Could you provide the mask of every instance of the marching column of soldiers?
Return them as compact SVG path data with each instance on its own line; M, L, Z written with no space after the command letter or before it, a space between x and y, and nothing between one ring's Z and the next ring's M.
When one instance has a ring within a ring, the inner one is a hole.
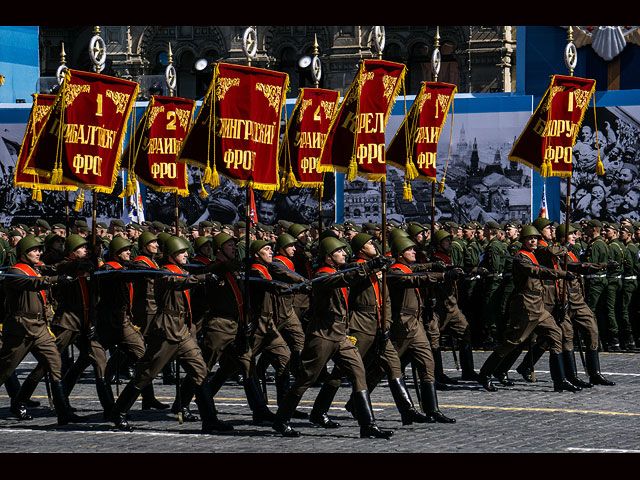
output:
M182 421L201 422L203 434L233 431L233 425L218 418L214 398L226 381L242 383L254 425L267 425L284 437L300 436L290 423L293 417L330 430L341 426L328 415L336 394L346 382L353 389L345 408L359 424L361 438L390 438L394 432L377 427L371 401L375 389L385 377L403 425L457 421L439 410L437 394L469 381L490 392L515 385L509 374L522 354L515 371L527 382L535 382L535 365L547 351L554 392L615 385L601 374L599 352L635 351L640 331L638 289L640 225L624 218L619 224L591 219L565 226L540 217L526 226L517 222L417 223L303 225L282 220L273 225L204 221L196 225L167 225L157 221L126 224L120 219L97 223L94 231L82 218L68 225L38 219L33 226L17 223L0 230L0 303L2 323L0 339L0 381L10 396L10 412L22 421L33 419L29 411L41 405L31 397L42 380L59 424L87 422L68 401L78 379L90 365L104 418L120 431L133 431L129 411L141 395L143 409L169 410ZM152 382L160 375L164 384L176 384L176 396L171 406L156 399ZM274 369L277 411L269 410L266 392L267 369ZM444 372L442 354L450 349L461 374L457 380ZM309 415L297 407L310 386L320 387ZM29 352L38 362L21 383L15 371ZM418 403L414 403L405 381L407 366L411 367ZM478 369L474 361L474 349L492 352ZM579 351L587 378L579 378L575 350ZM189 409L194 400L200 418Z

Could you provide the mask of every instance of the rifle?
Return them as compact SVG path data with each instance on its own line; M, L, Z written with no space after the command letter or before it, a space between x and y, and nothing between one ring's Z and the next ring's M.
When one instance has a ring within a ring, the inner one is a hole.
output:
M361 268L360 263L359 265L347 268L343 270L340 270L334 273L329 274L316 277L294 285L282 291L281 293L284 294L297 289L302 288L317 281L324 280L331 277L343 274L347 272L356 270Z
M177 413L179 424L182 425L183 423L183 417L181 393L180 369L180 367L177 357L175 360L176 391L176 395L177 407L178 413Z

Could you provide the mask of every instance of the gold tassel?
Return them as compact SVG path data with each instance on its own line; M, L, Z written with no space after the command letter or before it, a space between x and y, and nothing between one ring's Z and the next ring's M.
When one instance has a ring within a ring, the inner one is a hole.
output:
M273 190L266 190L262 193L262 197L267 200L271 200L273 198L274 192Z
M199 196L202 198L206 198L208 195L208 193L205 188L203 184L202 187L199 193Z
M347 177L348 181L353 181L357 176L358 167L357 164L355 157L352 157L348 169L348 173Z
M544 178L548 176L548 169L547 164L544 160L541 166L540 175L540 176Z
M598 156L598 160L596 166L596 172L598 176L600 176L604 175L604 166L602 161L601 160L600 156Z
M81 209L82 210L84 203L84 192L82 192L77 198L74 206L74 210L78 213Z
M216 168L215 170L215 166L214 164L214 168L211 172L210 178L208 183L213 187L211 188L217 188L220 184L219 174L218 173Z
M407 181L405 181L403 189L403 199L407 200L411 203L413 201L411 187L410 183Z
M59 184L61 183L62 175L62 169L60 168L54 168L51 175L51 184Z
M295 175L292 170L289 170L286 181L286 187L291 188L295 187L296 185L296 179Z
M406 176L408 180L412 180L418 177L419 173L416 166L415 165L411 158L409 158L406 165Z
M314 199L319 201L322 199L324 192L324 185L319 186L321 187L315 189L314 195Z
M210 183L212 174L212 170L210 166L207 166L205 169L204 174L202 178L202 182L203 184Z
M442 194L444 192L445 184L445 178L444 175L439 184L438 189L438 193Z
M32 200L36 200L37 202L37 195L38 189L36 188L34 188L32 192Z
M38 189L37 192L36 201L41 202L43 201L42 189Z

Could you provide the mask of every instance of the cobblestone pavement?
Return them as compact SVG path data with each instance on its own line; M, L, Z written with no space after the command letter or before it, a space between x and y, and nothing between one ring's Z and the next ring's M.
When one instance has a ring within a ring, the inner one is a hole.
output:
M88 417L86 423L57 426L55 414L48 407L45 384L41 383L32 398L40 401L42 406L28 409L35 419L18 422L9 410L9 399L3 386L0 397L0 451L6 453L496 453L640 453L640 353L601 353L602 373L617 384L611 387L597 386L577 393L553 392L546 354L537 365L536 383L527 383L513 370L509 376L517 383L512 387L500 387L498 392L487 392L474 382L462 382L437 393L442 412L457 419L456 424L416 424L403 427L386 383L381 384L372 394L374 413L380 427L395 430L391 440L360 439L357 423L343 407L350 393L348 384L341 387L329 415L341 424L339 429L326 430L311 424L306 420L293 420L292 425L302 434L298 439L282 438L267 425L254 426L242 387L230 380L215 398L220 418L233 424L235 430L227 434L201 435L199 422L179 424L175 415L158 410L142 411L140 398L130 411L134 432L115 431L112 424L104 420L89 369L71 394L70 401L80 415ZM165 403L173 402L175 386L163 385L160 376L154 382L156 396ZM313 386L303 396L300 409L309 412L319 388ZM453 378L459 377L450 351L444 353L445 372ZM29 355L17 370L21 382L36 363ZM269 406L275 411L275 386L268 384ZM474 351L477 370L490 352ZM412 378L408 375L407 383L415 402Z

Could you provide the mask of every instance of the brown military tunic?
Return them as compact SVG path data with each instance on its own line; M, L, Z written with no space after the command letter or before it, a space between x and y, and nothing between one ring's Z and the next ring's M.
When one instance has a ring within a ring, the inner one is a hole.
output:
M422 311L423 307L421 289L434 285L443 280L444 273L423 272L425 266L418 264L409 266L399 262L390 267L388 278L392 315L391 332L391 340L400 358L404 357L413 362L420 376L421 382L435 382L435 364L431 345L425 331L422 320ZM371 385L375 385L383 378L384 374L380 368L372 368L368 373L367 382ZM419 272L419 275L412 275Z
M276 325L280 333L292 351L301 351L304 346L305 335L294 305L296 300L302 295L308 298L308 295L297 293L292 295L281 295L277 297L277 306L278 316ZM295 272L295 267L291 259L281 255L277 255L273 257L273 265L283 270ZM302 281L306 278L296 273Z
M0 351L0 386L4 383L15 370L29 352L33 352L37 356L43 359L47 369L50 373L52 381L60 381L62 365L60 355L55 343L55 339L49 328L52 315L50 304L50 287L55 285L56 277L48 276L41 276L38 266L32 266L19 262L6 271L11 275L19 275L19 277L5 277L4 284L6 303L6 316L3 323L3 342Z
M357 269L342 273L327 265L320 266L313 278L320 278L313 283L313 313L306 331L306 343L301 356L302 368L291 389L292 394L301 396L314 383L327 362L331 359L352 382L353 392L367 390L365 370L362 359L356 347L347 336L348 330L348 306L349 288L361 282L369 282L370 267L366 262Z
M543 280L556 280L562 277L559 272L539 267L538 261L534 253L523 249L514 255L522 261L513 261L514 294L509 307L509 323L505 331L504 342L493 351L501 356L505 356L524 341L535 331L540 341L544 342L552 353L562 353L562 333L555 320L545 306Z
M136 373L132 382L134 386L141 390L153 380L167 363L174 358L183 366L188 377L197 385L202 385L209 371L197 343L190 308L190 289L205 282L205 275L189 275L185 270L174 264L167 264L161 270L167 275L158 275L154 283L155 293L157 304L157 311L148 328L147 335L148 347L145 354L136 366Z
M133 322L145 336L150 322L157 311L157 307L154 292L155 275L152 274L147 276L139 275L132 284L133 288L133 295L132 308ZM148 255L142 253L131 261L129 268L139 270L159 270L160 266L155 259Z

